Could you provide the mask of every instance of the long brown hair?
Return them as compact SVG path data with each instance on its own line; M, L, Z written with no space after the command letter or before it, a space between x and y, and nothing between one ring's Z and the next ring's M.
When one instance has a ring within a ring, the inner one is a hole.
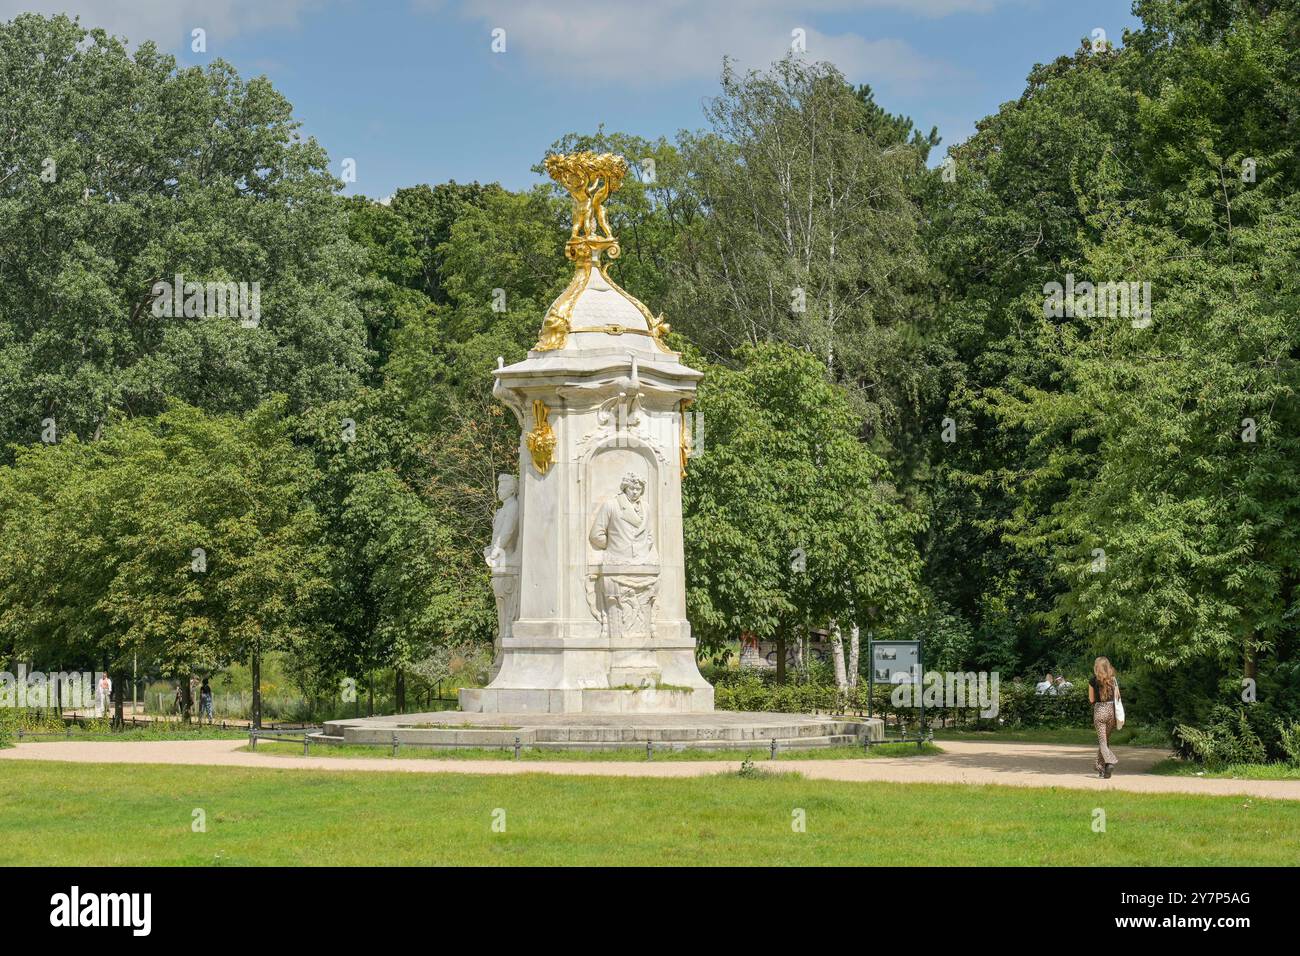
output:
M1107 657L1099 656L1095 660L1093 669L1099 700L1103 701L1112 700L1114 693L1116 671Z

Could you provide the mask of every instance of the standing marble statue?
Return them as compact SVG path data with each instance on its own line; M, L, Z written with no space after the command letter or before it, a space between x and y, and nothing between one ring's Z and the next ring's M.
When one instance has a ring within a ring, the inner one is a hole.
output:
M494 679L501 666L504 638L510 636L512 625L518 613L519 581L519 563L517 551L519 516L516 478L510 474L500 474L497 483L497 494L502 504L494 514L491 543L483 551L485 561L491 569L493 591L497 608L498 622L497 636L494 642L494 659L490 674Z

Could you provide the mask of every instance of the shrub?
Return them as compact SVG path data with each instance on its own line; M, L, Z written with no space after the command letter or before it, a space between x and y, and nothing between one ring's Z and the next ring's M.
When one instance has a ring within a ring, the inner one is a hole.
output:
M1220 704L1214 708L1206 725L1202 728L1180 723L1175 730L1175 738L1180 741L1183 754L1201 762L1208 770L1219 770L1234 764L1266 763L1268 759L1267 749L1252 726L1246 708L1235 710Z
M869 684L861 683L852 691L840 692L833 683L791 683L776 685L770 673L745 670L711 672L708 677L715 687L715 707L720 710L799 713L826 712L865 713L869 708L875 716L906 722L919 716L915 708L894 706L891 686L877 684L869 703ZM1075 687L1059 695L1037 695L1032 686L1018 681L1000 683L997 715L982 717L977 706L961 708L926 707L927 719L976 729L1013 728L1062 728L1091 726L1091 712L1085 689Z
M1286 762L1295 767L1300 767L1300 721L1294 721L1289 724L1278 721L1276 725L1279 741L1279 747L1285 756Z
M409 668L411 673L431 684L447 681L456 682L457 686L476 687L485 684L493 662L493 646L484 643L470 640L434 646L425 657L410 663Z
M6 708L0 711L0 747L9 746L16 740L20 729L25 733L61 733L65 726L61 718L54 712L42 709L22 708Z
M1092 714L1085 689L1076 686L1055 695L1038 695L1031 684L1012 681L1001 686L999 696L999 712L996 719L980 721L985 725L999 724L1011 728L1047 728L1051 729L1092 726Z

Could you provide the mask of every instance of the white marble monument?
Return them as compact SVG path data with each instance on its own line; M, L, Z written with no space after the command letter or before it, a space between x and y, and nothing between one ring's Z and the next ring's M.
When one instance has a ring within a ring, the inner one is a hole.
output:
M699 673L685 602L681 491L691 436L686 415L701 376L663 343L668 325L608 277L606 263L620 254L602 204L620 186L628 168L622 157L579 153L547 158L546 169L574 198L574 226L565 253L576 265L573 280L546 313L539 342L525 360L496 370L493 394L513 411L521 424L520 477L502 475L497 489L502 502L486 552L498 611L497 654L487 688L461 690L461 709L472 713L695 713L713 711L713 689Z

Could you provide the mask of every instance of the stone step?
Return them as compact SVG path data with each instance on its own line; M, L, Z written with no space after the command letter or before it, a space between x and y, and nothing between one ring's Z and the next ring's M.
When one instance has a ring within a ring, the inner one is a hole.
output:
M654 748L656 753L690 750L746 751L758 756L767 756L770 752L770 739L741 741L717 740L675 742L669 741L655 741ZM609 741L605 742L521 742L521 748L541 752L611 751L624 750L644 752L646 742ZM777 739L778 751L817 749L827 747L861 746L862 738L852 735L826 735L826 736ZM466 749L513 750L513 744L488 744L480 742L463 743L403 742L403 749L431 751ZM339 738L329 738L325 743L344 742Z
M516 745L541 749L643 749L648 741L659 747L767 751L775 738L783 748L839 746L882 737L882 721L833 715L821 716L725 712L685 715L552 715L503 714L499 717L450 712L329 722L318 740L391 747L395 737L401 746L439 748L512 748Z
M391 744L395 735L399 744L404 745L483 747L487 748L513 746L517 737L522 746L533 743L536 731L523 729L509 730L462 728L364 728L350 727L345 730L343 737L346 743L367 744Z
M803 737L790 740L778 740L778 751L785 750L798 750L822 748L828 747L861 746L863 742L861 736L850 734L836 734L831 735L812 737Z
M760 742L765 744L774 738L780 741L819 738L827 736L854 736L867 733L865 725L848 722L824 722L815 724L762 727L648 727L626 728L546 727L535 728L533 733L537 743L643 743L649 741L668 743L685 742L700 744L711 742L739 745Z
M695 749L704 750L751 750L758 755L770 753L771 738L739 740L724 739L681 741L655 740L655 751ZM422 739L407 731L399 731L399 741L403 747L418 749L513 749L514 740L494 740L474 739L468 735L459 739ZM544 741L524 740L521 735L520 745L524 748L541 751L617 750L621 749L642 750L647 741ZM862 745L862 737L855 734L827 734L823 735L776 738L779 751ZM344 737L325 734L312 734L311 743L328 746L349 743L369 743L377 747L391 744L391 736L370 741L348 741Z

